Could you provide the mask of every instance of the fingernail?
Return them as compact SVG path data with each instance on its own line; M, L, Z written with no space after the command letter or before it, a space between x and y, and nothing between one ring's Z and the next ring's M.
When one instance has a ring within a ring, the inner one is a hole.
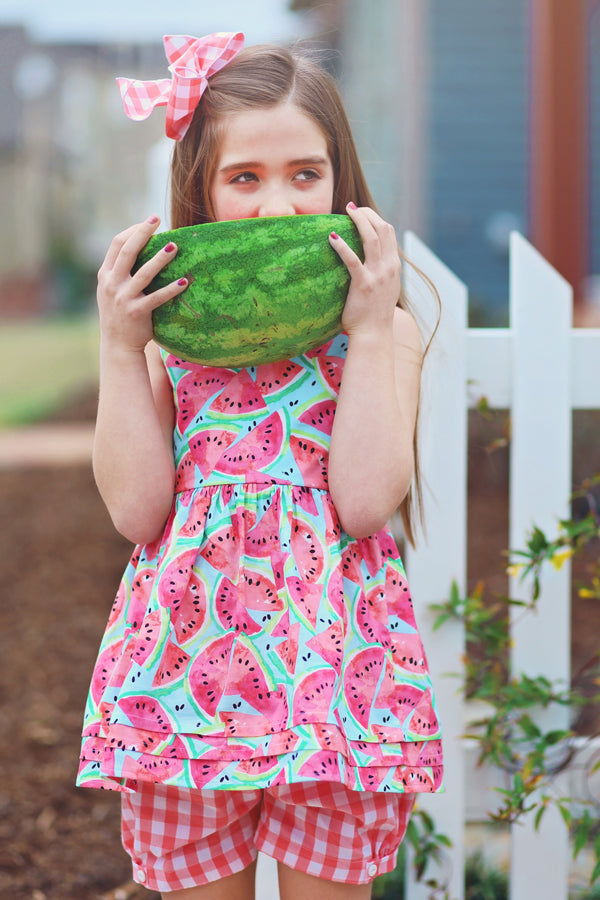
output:
M333 240L337 240L339 239L339 235L336 233L332 231L330 234L330 236Z
M176 249L176 245L172 242L169 242L164 248L165 253L170 253L174 251Z
M159 217L155 215L151 216L147 219L148 224L155 224L159 221Z
M347 205L347 207L351 209L356 210L357 208L356 204L352 201L350 201Z
M184 286L188 284L188 282L186 278L182 278L178 280L177 284L180 286Z

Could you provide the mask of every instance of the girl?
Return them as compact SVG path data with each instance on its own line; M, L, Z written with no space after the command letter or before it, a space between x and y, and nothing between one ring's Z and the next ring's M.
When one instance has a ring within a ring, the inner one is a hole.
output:
M94 458L96 482L118 530L137 545L121 583L96 663L87 705L78 784L122 791L123 844L133 859L135 880L176 899L252 898L257 847L278 860L281 900L370 897L372 878L393 868L417 792L441 790L442 750L430 680L402 565L386 522L401 502L410 537L409 499L422 351L415 321L400 304L400 266L395 231L374 212L339 95L331 77L303 55L268 46L241 49L242 36L217 34L201 40L181 36L164 38L174 80L164 83L119 82L129 116L143 119L154 105L167 103L167 133L176 140L172 166L172 227L249 217L347 212L356 225L364 244L364 262L333 232L328 239L352 276L339 335L326 344L291 360L244 369L209 368L177 358L153 344L151 309L186 292L185 278L151 294L144 291L178 249L170 242L132 277L134 260L159 224L155 215L114 238L99 273L98 299L101 328L101 381Z

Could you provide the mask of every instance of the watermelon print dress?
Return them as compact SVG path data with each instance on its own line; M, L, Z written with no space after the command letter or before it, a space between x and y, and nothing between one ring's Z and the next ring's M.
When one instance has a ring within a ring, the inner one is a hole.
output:
M366 538L352 540L340 527L327 484L328 447L347 343L341 334L318 349L287 361L241 369L203 367L160 351L175 395L176 494L163 534L156 542L136 547L121 581L95 665L86 708L78 785L130 791L143 780L189 788L244 789L319 779L341 783L357 791L438 792L442 785L442 746L431 681L399 552L388 529Z

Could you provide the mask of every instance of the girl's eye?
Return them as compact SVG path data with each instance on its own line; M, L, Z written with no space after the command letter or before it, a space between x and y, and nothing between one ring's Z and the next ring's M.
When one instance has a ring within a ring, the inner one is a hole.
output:
M317 171L310 169L306 169L297 173L296 178L301 181L308 181L317 180L321 177Z
M253 181L257 180L256 175L251 172L242 172L231 179L231 183L239 183L244 184Z

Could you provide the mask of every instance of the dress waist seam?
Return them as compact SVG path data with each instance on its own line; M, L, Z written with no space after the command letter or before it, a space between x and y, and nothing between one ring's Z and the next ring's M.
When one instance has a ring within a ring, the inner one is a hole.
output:
M328 495L329 491L328 486L322 485L314 485L300 484L284 480L270 479L263 481L254 480L252 481L242 481L238 482L234 481L205 482L188 486L180 487L174 491L175 495L198 491L205 489L214 489L226 487L237 488L254 488L285 487L319 491Z

